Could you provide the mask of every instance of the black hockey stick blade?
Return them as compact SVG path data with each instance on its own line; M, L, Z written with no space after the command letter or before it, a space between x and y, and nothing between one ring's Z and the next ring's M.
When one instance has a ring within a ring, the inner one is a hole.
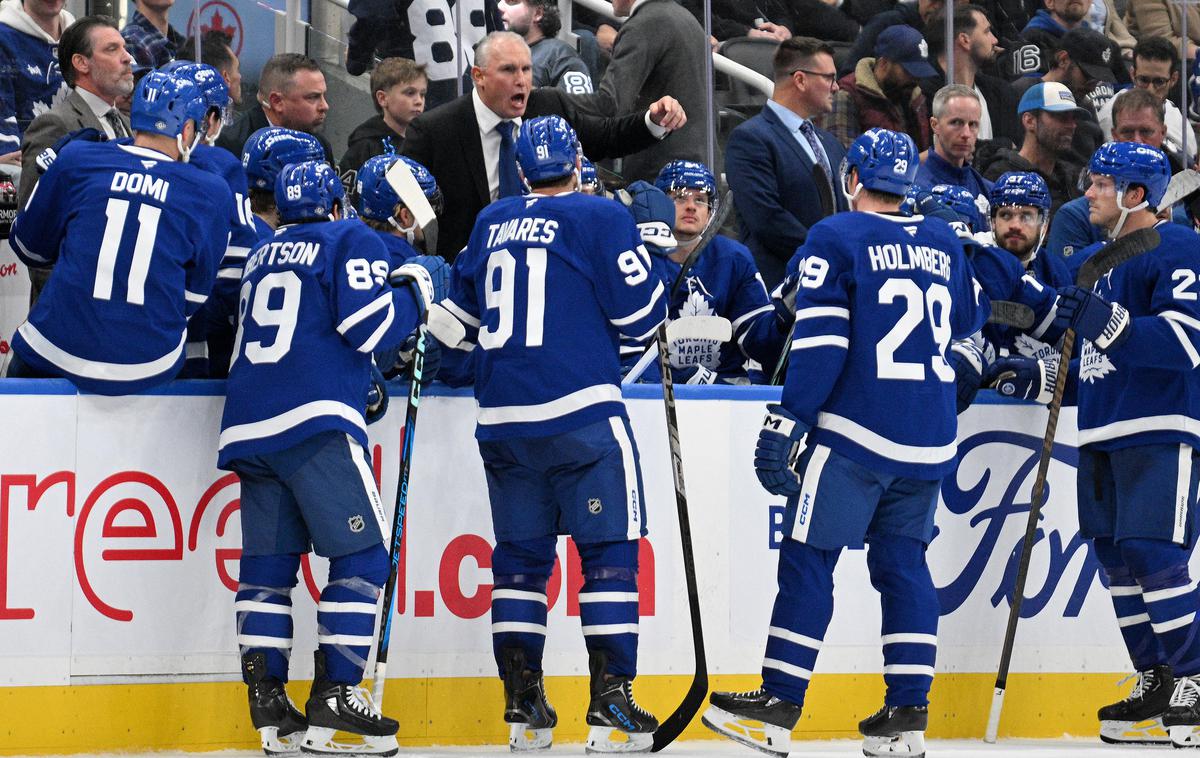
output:
M999 300L992 300L991 305L991 311L987 321L990 323L1013 327L1023 330L1027 330L1033 326L1035 318L1033 310L1030 306L1018 302Z
M1156 228L1151 227L1135 231L1118 238L1102 248L1083 263L1077 276L1077 285L1090 290L1100 278L1119 265L1157 247L1161 241L1160 235Z

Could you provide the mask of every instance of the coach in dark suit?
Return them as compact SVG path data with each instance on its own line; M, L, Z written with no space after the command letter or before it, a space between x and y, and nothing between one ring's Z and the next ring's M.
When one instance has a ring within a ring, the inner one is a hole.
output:
M521 37L510 32L492 32L477 46L472 74L475 90L421 115L408 126L401 152L429 168L445 197L445 210L439 220L438 253L451 261L466 244L478 213L497 196L521 193L516 177L515 154L512 150L513 129L524 119L547 115L562 115L575 128L585 154L594 161L628 154L647 148L687 120L682 108L673 98L665 97L650 105L649 111L616 118L603 118L581 114L557 88L532 88L532 65L528 46ZM509 157L501 164L501 154Z
M725 169L739 219L742 240L750 249L767 286L772 288L783 279L786 263L805 240L810 227L824 217L848 208L839 186L838 170L846 151L831 134L812 125L811 117L830 110L836 73L830 46L812 38L794 37L780 44L773 63L775 88L771 99L759 114L737 127L731 134L726 147Z

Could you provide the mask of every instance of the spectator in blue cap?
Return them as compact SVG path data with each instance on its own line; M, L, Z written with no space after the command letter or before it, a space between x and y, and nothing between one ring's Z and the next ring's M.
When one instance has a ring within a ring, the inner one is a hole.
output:
M1062 83L1047 81L1031 86L1021 98L1017 109L1024 131L1024 139L1019 151L1001 149L982 171L984 176L993 181L1004 173L1012 171L1039 173L1046 181L1051 195L1051 216L1063 203L1082 195L1077 184L1082 166L1072 160L1073 156L1071 149L1078 119L1089 113L1078 105L1070 89Z
M846 146L868 129L879 127L910 134L922 152L930 146L930 130L928 106L924 95L917 85L920 79L936 76L937 72L930 63L928 46L920 32L908 25L893 25L880 33L875 43L875 57L860 59L853 72L838 80L839 90L833 96L832 111L820 119L820 124Z

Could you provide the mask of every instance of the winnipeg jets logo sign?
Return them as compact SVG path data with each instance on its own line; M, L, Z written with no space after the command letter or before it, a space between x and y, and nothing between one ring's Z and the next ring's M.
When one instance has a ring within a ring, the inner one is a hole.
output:
M1082 348L1079 375L1080 381L1092 384L1117 370L1107 355L1097 350L1090 341L1084 340Z

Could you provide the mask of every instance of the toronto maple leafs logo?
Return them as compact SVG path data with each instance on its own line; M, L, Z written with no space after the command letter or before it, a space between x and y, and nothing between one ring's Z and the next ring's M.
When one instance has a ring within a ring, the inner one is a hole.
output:
M1092 384L1117 370L1107 355L1097 350L1090 341L1085 340L1082 346L1079 374L1080 381Z
M26 64L26 69L30 76L38 77L42 77L42 71L40 67L32 63L28 63L30 64Z
M711 296L698 277L688 277L687 284L689 295L681 305L679 311L680 317L697 316L710 316L716 314L711 304Z

